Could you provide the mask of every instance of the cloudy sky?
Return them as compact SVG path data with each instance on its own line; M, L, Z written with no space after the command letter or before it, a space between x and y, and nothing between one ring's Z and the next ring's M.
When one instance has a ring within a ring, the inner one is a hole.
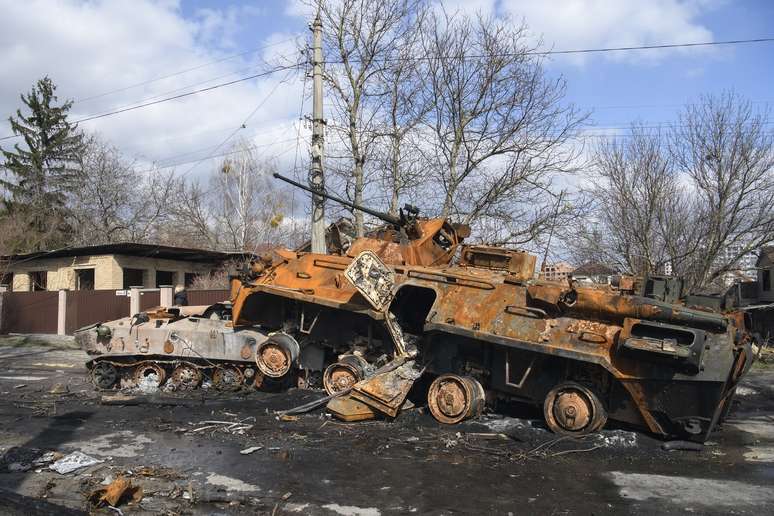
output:
M60 98L74 99L74 120L144 103L260 73L270 62L298 60L297 44L309 36L304 10L286 1L144 0L0 0L0 117L0 137L10 134L6 119L19 105L19 92L27 91L40 76L49 75L58 85ZM771 85L774 73L774 43L721 47L558 56L550 61L549 72L567 78L569 101L592 113L593 134L612 134L635 120L655 124L672 122L680 105L703 94L732 88L763 107L774 101ZM198 160L228 149L218 146L230 135L250 140L267 155L275 156L284 168L293 164L297 120L301 111L301 75L291 71L238 83L195 95L81 123L83 130L98 132L137 161L165 166L177 164L178 174L204 175L212 163ZM443 3L447 10L461 9L525 19L535 37L542 37L546 47L558 50L731 40L774 36L774 2L767 0L608 0L456 0Z

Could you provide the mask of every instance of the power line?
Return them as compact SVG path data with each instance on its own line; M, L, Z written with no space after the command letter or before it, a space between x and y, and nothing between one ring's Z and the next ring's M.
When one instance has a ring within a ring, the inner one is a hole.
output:
M217 154L211 154L203 158L189 160L161 166L156 166L146 170L141 171L141 173L150 173L157 170L162 170L188 164L202 162L208 159L212 159L242 153L251 150L255 150L285 143L296 142L296 137L278 140L262 144L258 144L247 147L243 149L238 149ZM167 161L175 157L161 160L162 162ZM199 152L203 149L186 154L192 154L196 152Z
M104 113L89 116L75 121L74 124L78 124L89 121L115 115L134 110L194 95L200 93L211 91L238 83L262 77L290 69L296 68L300 65L296 63L291 65L282 66L265 72L254 74L249 76L203 88L177 95L133 106L129 106ZM0 138L0 141L20 137L20 135L10 135Z
M709 42L677 43L635 46L556 50L512 52L485 54L434 56L387 56L380 59L374 59L370 62L401 61L426 61L458 59L462 60L492 57L507 57L527 55L541 56L556 55L583 54L632 51L700 47L763 43L774 42L774 37L767 37L763 38L744 39ZM343 64L344 60L325 60L324 64ZM347 60L349 62L359 62L360 60L356 58Z
M216 146L214 152L216 152L243 128L245 128L247 123L268 100L272 96L279 86L279 85L290 77L290 72L280 81L278 81L270 91L242 122L239 126L235 128L233 132L228 135L221 143ZM186 171L179 177L184 177L190 173L201 163L206 160L211 158L210 156L206 156L196 162Z
M157 165L157 168L168 168L165 164L174 160L201 153L210 150L216 150L218 146L216 144L203 147L199 147L193 150L173 155L158 159L151 159L145 156L139 155L140 159L153 162ZM287 127L278 126L260 134L264 136L274 135L276 133L281 133L276 135L282 137L282 133L287 131ZM233 131L233 126L217 131L222 132L226 130ZM287 120L274 120L278 123L284 122ZM185 164L190 162L177 163L180 164Z
M150 79L137 83L106 92L75 100L74 103L80 103L99 98L149 84L180 75L226 61L272 47L296 40L300 35L280 41L228 56L214 60L206 62L200 65Z

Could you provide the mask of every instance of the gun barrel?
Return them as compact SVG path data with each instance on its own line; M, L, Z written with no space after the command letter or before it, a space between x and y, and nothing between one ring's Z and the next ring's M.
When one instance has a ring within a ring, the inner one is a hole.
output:
M319 195L323 197L371 215L391 224L398 226L401 224L401 220L397 217L361 206L345 200L325 192L318 192L308 186L301 183L297 182L278 173L273 173L274 177L311 193L315 195Z

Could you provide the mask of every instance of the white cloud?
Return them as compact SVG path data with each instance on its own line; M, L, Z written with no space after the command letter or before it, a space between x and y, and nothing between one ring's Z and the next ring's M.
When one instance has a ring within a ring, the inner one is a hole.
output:
M184 18L177 2L155 2L148 0L119 1L33 0L28 1L0 0L0 68L4 71L0 85L0 113L4 120L20 106L19 93L29 91L37 79L47 74L57 83L59 99L85 99L72 106L72 120L138 103L144 99L159 98L255 74L267 68L263 60L275 60L280 52L298 59L290 34L267 34L267 39L255 45L273 45L263 50L226 60L141 86L86 100L90 97L202 65L238 52L233 39L247 19L269 15L253 8L200 9L190 18ZM298 114L302 86L291 71L289 83L274 87L286 73L243 82L212 91L81 124L84 130L99 133L131 156L147 161L161 160L198 149L211 149L229 135L261 101L271 95L237 136L258 143L286 140L296 135L292 123ZM266 154L286 151L292 143L266 147ZM0 137L11 133L7 123L1 123ZM206 151L185 156L184 161L206 156ZM203 163L196 173L203 174L208 169ZM0 143L6 148L13 140Z
M498 2L483 0L468 2L449 0L442 2L446 10L452 12L458 9L471 14L478 12L486 14L507 15L517 22L524 18L535 40L542 37L545 46L556 50L637 46L656 44L713 41L713 33L699 21L702 14L719 6L724 0L556 0L546 1L524 0L502 0ZM622 61L653 62L676 53L707 52L701 49L683 49L640 52L606 53L603 58ZM587 55L574 55L570 57L556 57L566 62L581 65L591 58Z

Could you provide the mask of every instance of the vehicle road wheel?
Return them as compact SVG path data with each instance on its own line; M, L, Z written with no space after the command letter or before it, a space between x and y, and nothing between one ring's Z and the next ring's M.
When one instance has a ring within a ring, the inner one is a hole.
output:
M166 372L161 366L153 362L145 362L140 364L135 368L134 375L135 385L141 389L155 389L160 387L164 382L166 378Z
M238 368L231 366L219 366L214 372L212 377L214 386L218 389L226 391L231 391L236 390L241 387L244 381L244 375Z
M485 393L481 384L475 379L470 377L451 374L444 374L435 379L430 386L428 393L428 406L435 419L442 423L449 424L455 424L467 419L479 416L483 411L485 403Z
M92 380L95 386L100 389L109 389L113 387L118 379L118 373L114 365L106 362L99 362L91 369L91 374Z
M576 436L589 434L602 429L607 421L607 413L601 401L591 390L584 386L573 382L566 382L557 386L549 392L545 399L543 406L544 417L549 428L555 433L565 435L572 435Z
M364 377L364 366L358 361L358 357L350 356L353 358L345 357L345 359L330 365L325 369L323 376L323 385L326 392L330 395L334 395L352 387Z
M171 381L178 390L192 390L197 388L203 378L200 369L191 364L180 364L172 371Z

